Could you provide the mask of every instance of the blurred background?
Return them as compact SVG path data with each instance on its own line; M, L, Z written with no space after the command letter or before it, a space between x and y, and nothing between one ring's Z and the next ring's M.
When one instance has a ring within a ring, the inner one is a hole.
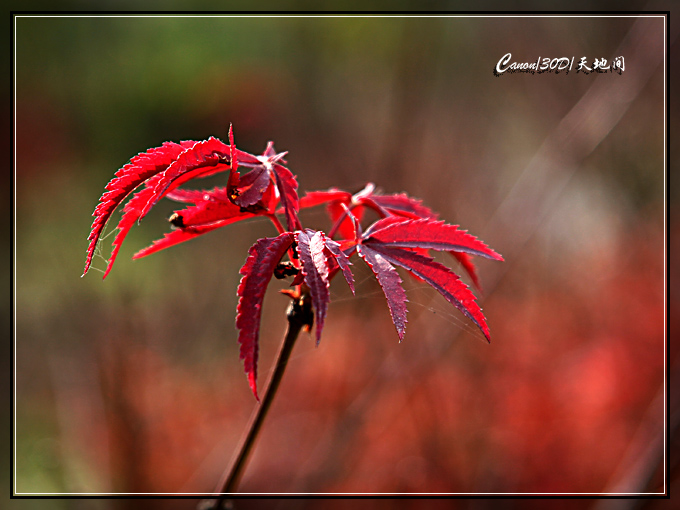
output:
M94 270L81 279L93 209L111 176L134 155L167 140L226 138L230 122L240 149L259 154L272 139L298 177L301 192L336 187L355 192L371 181L386 193L407 192L502 253L506 262L477 261L483 292L476 291L491 329L491 344L437 293L404 275L410 303L406 337L400 345L381 290L364 265L355 262L357 297L336 280L321 345L302 335L239 488L248 493L618 493L663 492L665 309L665 95L664 18L334 17L103 17L22 17L15 19L16 393L14 489L19 493L210 493L229 462L255 405L239 360L234 321L239 270L256 238L276 234L265 220L237 224L134 262L130 256L170 229L167 218L178 205L164 200L130 233L107 280L100 280L105 258L95 259ZM518 63L549 57L625 58L624 73L492 74L497 61L509 51ZM285 285L273 281L264 303L258 383L263 386L285 329L286 298L275 292ZM305 227L329 228L323 207L302 212ZM677 348L670 346L671 378L677 371ZM671 319L679 296L670 292ZM110 253L111 236L102 243L104 257Z

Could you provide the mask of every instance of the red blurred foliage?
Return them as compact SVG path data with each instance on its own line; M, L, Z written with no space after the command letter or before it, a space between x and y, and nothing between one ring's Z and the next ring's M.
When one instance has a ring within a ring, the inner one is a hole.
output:
M325 330L326 341L316 350L312 338L302 338L242 483L243 492L354 492L482 493L487 492L605 492L616 485L619 477L637 466L629 459L637 441L650 444L663 429L662 409L652 404L662 385L664 340L662 260L654 250L659 240L649 233L647 243L635 243L641 233L634 230L620 240L625 257L610 260L606 253L589 254L574 267L566 267L548 283L520 263L486 300L485 310L492 318L493 344L475 343L464 335L456 343L470 343L432 358L427 348L439 334L459 336L459 327L444 332L435 320L431 332L414 318L413 333L397 346L388 315L376 298L376 313L367 317L339 304ZM242 387L238 373L231 374L234 387L220 387L185 370L151 348L117 348L113 342L101 358L110 442L118 491L208 491L235 449L253 403ZM607 271L599 280L568 280L585 266L596 267L606 263Z

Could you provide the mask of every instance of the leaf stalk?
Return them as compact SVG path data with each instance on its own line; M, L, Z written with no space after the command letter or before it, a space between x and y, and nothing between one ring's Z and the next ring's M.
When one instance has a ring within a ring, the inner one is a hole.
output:
M300 297L292 301L287 313L288 325L287 331L278 353L272 373L260 405L255 410L252 415L245 435L242 440L237 453L232 460L229 467L224 473L215 491L215 495L220 495L216 499L204 502L200 506L201 510L219 509L227 495L235 492L260 430L278 389L294 346L301 330L306 326L311 326L313 319L313 313L310 299L307 293L303 293Z

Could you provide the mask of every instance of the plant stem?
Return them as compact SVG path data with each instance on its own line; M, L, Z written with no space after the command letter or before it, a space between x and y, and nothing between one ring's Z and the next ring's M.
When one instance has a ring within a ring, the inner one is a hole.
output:
M276 228L280 235L286 231L278 218L275 213L269 213L271 214L267 214L267 216L272 222Z
M327 235L328 239L332 239L334 235L335 235L341 224L345 219L348 215L349 210L346 206L345 210L336 221Z
M201 509L219 509L227 494L235 492L241 476L260 429L277 391L295 343L302 328L306 325L311 325L312 318L311 301L304 292L300 297L293 301L287 313L288 323L288 328L275 362L274 370L260 404L251 417L247 432L239 448L238 455L234 457L229 468L225 471L221 480L214 494L221 494L221 497L201 505Z
M270 213L266 215L272 222L276 228L280 235L286 232L286 231L275 213ZM299 261L295 257L295 251L293 247L288 250L290 259L294 266L298 268L300 267Z

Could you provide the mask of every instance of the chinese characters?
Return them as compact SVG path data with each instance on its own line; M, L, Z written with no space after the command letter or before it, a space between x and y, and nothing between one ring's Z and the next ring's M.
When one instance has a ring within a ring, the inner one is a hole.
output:
M615 57L610 63L604 58L595 58L591 66L589 67L585 56L580 59L576 72L581 72L589 75L592 72L604 73L609 72L615 72L621 75L625 68L624 56Z

